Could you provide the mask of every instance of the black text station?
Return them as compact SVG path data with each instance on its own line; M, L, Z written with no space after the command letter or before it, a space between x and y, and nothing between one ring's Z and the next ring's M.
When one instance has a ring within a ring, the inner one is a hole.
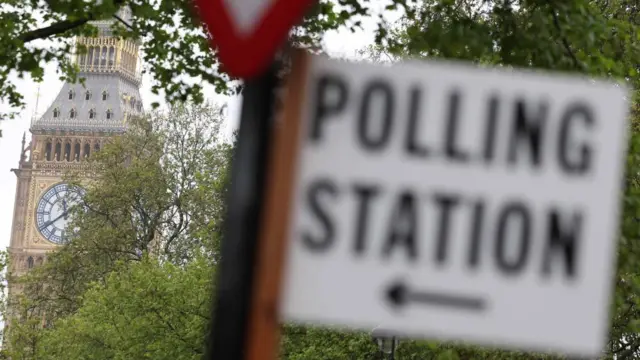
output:
M584 216L578 209L565 209L551 207L542 212L534 213L526 201L515 199L504 203L490 215L485 209L485 198L438 192L430 193L412 188L394 193L395 202L392 208L382 210L387 214L384 223L386 227L382 234L372 234L367 230L371 227L370 215L384 189L373 184L339 184L328 178L308 183L305 200L306 208L317 222L309 229L301 232L300 239L308 250L319 254L331 251L336 245L336 239L350 239L349 247L355 259L373 256L385 260L399 253L410 263L431 263L439 266L446 265L453 256L463 256L467 269L478 270L488 265L498 268L501 273L508 276L518 275L534 267L544 279L554 275L573 280L578 276L578 256ZM457 241L466 241L466 254L452 254L450 250L452 219L463 207L467 207L465 223L468 229L467 238ZM352 234L338 234L339 222L347 220L336 217L333 213L341 206L348 206L347 201L356 203L356 212L348 220L356 222ZM543 245L534 247L542 252L542 262L535 264L530 263L534 242L543 241ZM374 236L383 238L381 247L373 249L369 242ZM426 211L430 223L418 221ZM535 227L543 230L538 233L531 231Z

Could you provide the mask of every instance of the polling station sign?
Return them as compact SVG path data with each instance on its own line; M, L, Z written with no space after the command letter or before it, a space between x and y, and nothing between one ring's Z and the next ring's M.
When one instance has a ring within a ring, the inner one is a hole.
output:
M612 284L626 138L627 90L619 85L556 74L478 68L453 62L419 62L387 66L349 63L316 56L302 57L293 76L302 76L291 93L300 97L297 115L284 118L290 137L279 140L291 142L290 192L284 203L287 245L281 308L283 319L373 330L378 324L414 337L454 340L542 351L559 351L579 355L598 354L605 341Z

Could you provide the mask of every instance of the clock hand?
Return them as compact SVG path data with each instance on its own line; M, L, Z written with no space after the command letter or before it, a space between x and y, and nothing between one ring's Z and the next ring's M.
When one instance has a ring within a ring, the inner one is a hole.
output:
M46 222L39 228L42 229L43 229L47 227L58 220L63 217L66 219L67 212L65 210L65 212L54 219Z
M51 224L51 221L48 221L44 223L39 227L39 230L42 230L47 227Z
M66 221L68 217L67 214L68 214L66 201L64 198L62 202L63 206L63 212L64 218Z

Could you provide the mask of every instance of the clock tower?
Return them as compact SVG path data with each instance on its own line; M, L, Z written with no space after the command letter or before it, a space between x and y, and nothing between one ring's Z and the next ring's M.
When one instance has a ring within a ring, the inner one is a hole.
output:
M79 174L82 181L89 181L95 173L95 168L89 160L92 153L99 151L109 138L125 132L128 118L141 114L143 110L139 89L141 80L138 70L139 43L132 40L125 40L112 36L113 19L92 22L98 29L97 37L78 37L75 42L86 47L87 53L75 55L73 60L80 69L79 76L85 78L85 84L65 83L53 102L42 115L33 119L30 127L31 139L28 144L24 136L18 168L11 170L16 174L17 183L10 245L7 250L9 255L9 298L20 290L17 285L12 283L11 278L22 274L46 261L46 254L66 241L68 217L68 207L82 195L83 190L69 187L63 180L64 174L69 171ZM131 19L130 9L125 8L118 11L117 18L127 24Z

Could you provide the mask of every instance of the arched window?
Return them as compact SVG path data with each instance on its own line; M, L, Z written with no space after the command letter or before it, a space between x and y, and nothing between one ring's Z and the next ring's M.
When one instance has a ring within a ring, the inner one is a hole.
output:
M55 148L55 159L56 161L60 161L61 149L61 143L57 142Z
M107 49L106 47L102 47L101 62L101 66L105 66L107 62Z
M69 117L72 119L76 117L76 111L75 109L71 109L69 113Z
M111 119L113 115L112 111L109 108L106 112L106 119Z
M115 55L115 50L113 46L109 48L109 53L108 64L109 66L113 66L114 65Z
M75 96L75 92L73 90L69 90L68 94L68 98L69 100L73 100Z
M80 143L76 143L74 147L74 159L75 161L79 161L80 159L81 146Z
M58 108L54 108L53 111L53 116L54 118L58 118L60 114L60 110Z
M52 150L52 142L50 141L48 141L45 148L45 158L48 162L49 161L51 160Z
M27 260L27 267L30 269L34 267L34 261L33 257L29 256L29 258Z
M96 114L95 110L94 109L90 109L89 114L89 119L94 119Z
M89 144L88 143L84 145L84 157L87 158L91 155L90 154L91 149Z
M89 47L87 53L87 65L91 66L93 62L93 47Z
M100 150L100 144L98 143L97 142L94 146L94 151L96 152Z
M102 100L105 101L108 99L108 93L106 90L102 92Z
M100 58L100 47L94 47L94 52L93 50L94 56L93 54L94 60L93 65L96 66L100 65L99 64Z
M88 89L85 93L85 100L89 100L91 99L91 95L92 95L90 91Z
M67 142L65 145L64 158L67 161L71 161L71 144Z

